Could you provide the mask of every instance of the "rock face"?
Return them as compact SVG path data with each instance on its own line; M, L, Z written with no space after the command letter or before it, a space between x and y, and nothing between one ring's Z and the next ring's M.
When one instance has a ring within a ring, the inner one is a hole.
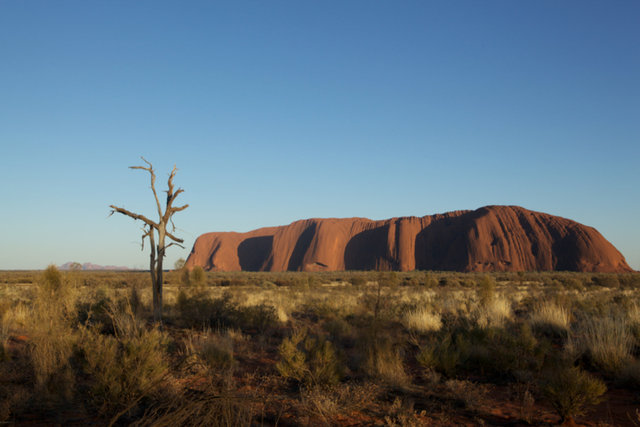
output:
M632 271L619 251L595 229L567 219L514 206L488 206L472 211L458 211L422 217L403 217L377 221L361 218L299 220L287 226L262 228L245 233L217 232L203 234L196 241L186 264L187 269L198 265L207 270L226 271L281 271L386 270L525 271L561 270L595 272L623 272Z

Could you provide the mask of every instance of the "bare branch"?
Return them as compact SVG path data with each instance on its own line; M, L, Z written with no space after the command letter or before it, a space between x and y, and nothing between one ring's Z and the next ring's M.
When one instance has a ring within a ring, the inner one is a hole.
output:
M141 240L142 240L141 247L142 252L144 249L144 240L147 236L148 238L153 231L153 227L149 227L149 229L146 233L142 235ZM145 231L144 227L143 226L142 230ZM150 237L150 241L152 238Z
M171 234L172 233L166 232L166 236L178 243L184 243L184 240L176 237Z
M170 209L172 204L180 193L182 193L185 191L181 188L179 188L175 193L171 194L167 190L167 209Z
M186 248L182 245L178 243L174 242L172 242L165 246L165 249L169 248L171 246L175 245L181 247L183 249L184 249Z
M172 207L172 205L175 200L180 193L185 191L179 187L174 193L174 185L173 180L177 171L175 164L168 178L168 190L166 191L167 195L165 212L162 220L166 223L170 220L171 216L176 212Z
M170 174L168 179L167 202L173 197L173 188L174 190L173 179L177 171L177 168L175 164Z
M184 243L184 240L176 237L172 235L172 234L167 231L166 234L166 236L178 243Z
M173 208L173 207L168 210L169 213L170 211L170 215L172 215L177 212L181 211L189 207L189 205L187 204L180 207L177 207Z
M123 208L118 207L110 204L110 208L112 208L111 215L115 212L117 212L130 217L134 219L135 220L141 220L147 224L149 226L158 229L159 225L154 222L145 217L145 216L134 213Z
M151 187L156 202L159 218L163 218L161 205L159 201L155 187L155 181L156 177L153 168L152 164L145 159L142 155L141 158L146 164L147 162L148 167L140 166L130 166L130 169L138 169L147 171L150 173Z

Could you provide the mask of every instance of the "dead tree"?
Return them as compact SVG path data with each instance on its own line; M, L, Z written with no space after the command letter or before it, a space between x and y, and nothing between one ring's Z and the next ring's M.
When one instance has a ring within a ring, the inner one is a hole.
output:
M131 166L130 169L137 169L144 170L150 173L151 187L156 203L159 219L157 223L144 216L110 204L111 215L116 212L144 222L142 240L143 251L145 238L149 239L151 249L150 258L150 271L153 294L153 314L155 323L161 323L162 311L163 260L167 249L173 245L182 246L183 240L174 236L171 232L167 231L167 225L171 222L172 232L176 232L172 219L172 215L187 208L188 204L178 207L173 207L173 203L179 194L185 190L179 188L174 191L173 180L177 170L175 166L169 176L165 210L163 210L155 188L155 174L152 164L142 157L142 160L149 166ZM168 238L173 242L166 244Z

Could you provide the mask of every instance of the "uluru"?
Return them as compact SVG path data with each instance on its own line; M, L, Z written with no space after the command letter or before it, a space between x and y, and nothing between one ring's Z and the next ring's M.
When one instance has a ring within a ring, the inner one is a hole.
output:
M210 232L198 237L186 263L187 268L198 266L214 271L329 271L352 270L444 270L475 272L502 271L540 271L627 272L632 271L619 251L594 228L568 219L515 206L487 206L474 210L464 210L420 217L400 217L383 220L372 220L364 218L336 218L300 220L284 226L262 228L245 233L227 232Z

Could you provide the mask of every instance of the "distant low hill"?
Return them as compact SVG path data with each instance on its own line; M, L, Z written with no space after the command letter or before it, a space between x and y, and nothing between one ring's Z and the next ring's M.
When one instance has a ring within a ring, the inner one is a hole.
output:
M111 265L105 266L94 264L89 262L82 264L75 262L68 262L58 267L61 270L95 270L117 270L119 271L130 270L130 268L121 266L113 266Z
M488 206L472 211L458 211L421 217L403 217L377 221L364 218L322 219L301 220L285 226L263 228L245 233L217 232L202 234L196 241L186 264L187 269L200 265L207 270L230 271L287 271L383 270L522 271L542 271L561 270L591 272L623 272L632 271L619 251L595 229L565 218L528 210L517 206Z

